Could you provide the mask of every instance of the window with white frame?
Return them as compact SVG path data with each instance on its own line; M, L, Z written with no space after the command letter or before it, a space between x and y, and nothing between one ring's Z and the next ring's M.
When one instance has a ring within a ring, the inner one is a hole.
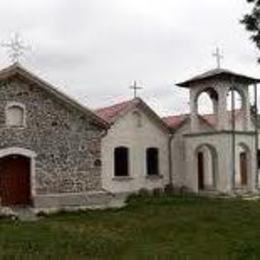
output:
M25 126L25 108L22 104L16 103L11 103L7 105L6 110L6 125L12 127L21 127Z

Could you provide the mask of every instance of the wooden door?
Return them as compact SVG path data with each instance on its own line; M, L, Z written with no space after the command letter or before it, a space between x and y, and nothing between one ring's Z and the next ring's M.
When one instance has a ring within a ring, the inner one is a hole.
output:
M243 153L240 153L240 173L241 185L247 185L247 157L245 152L241 152Z
M204 157L202 152L199 152L198 155L198 186L199 190L203 190L204 188Z
M22 205L26 205L30 204L31 200L30 183L30 159L23 156L17 155L10 155L12 156L7 156L1 159L0 160L0 191L1 203L3 206Z

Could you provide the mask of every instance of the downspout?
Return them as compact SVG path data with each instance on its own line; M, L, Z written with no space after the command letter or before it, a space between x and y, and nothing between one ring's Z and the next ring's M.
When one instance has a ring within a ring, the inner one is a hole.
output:
M168 153L169 169L169 185L173 185L172 167L172 141L174 137L173 131L169 136L168 143Z
M255 83L254 86L255 105L255 138L255 168L256 166L255 173L255 188L258 189L259 187L258 163L258 144L259 146L258 137L258 108L257 95L258 97L257 83Z
M233 193L236 187L235 179L236 169L236 139L235 130L236 126L235 117L235 92L234 94L235 83L233 77L231 83L232 84L231 89L231 117L232 123L231 121L232 131L231 129L232 136L231 143L232 143L231 147L232 157L232 179L231 177L232 183L232 188Z

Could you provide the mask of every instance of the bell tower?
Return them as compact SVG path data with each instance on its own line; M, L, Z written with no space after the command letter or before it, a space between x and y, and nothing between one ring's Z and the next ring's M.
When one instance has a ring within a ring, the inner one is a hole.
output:
M224 69L218 68L206 72L181 83L177 84L179 87L188 88L190 93L190 125L189 132L183 135L186 152L186 178L188 186L193 192L198 192L202 189L214 190L216 192L232 193L240 190L255 191L258 186L258 176L256 158L258 146L258 135L250 109L249 92L249 86L254 85L256 94L256 87L260 80ZM213 113L209 115L198 114L198 99L202 93L207 93L212 103L213 109ZM239 97L240 107L236 106L237 97Z
M187 81L177 84L178 86L188 88L190 92L190 107L191 133L200 132L199 125L200 117L198 111L198 99L202 93L207 93L211 100L213 105L213 113L211 116L214 127L216 131L232 130L234 126L233 122L238 116L240 119L239 125L235 125L236 129L240 131L248 131L253 130L253 126L251 122L249 95L249 85L257 83L258 80L223 69L215 69L195 77ZM236 106L236 98L238 94L242 106L238 108Z

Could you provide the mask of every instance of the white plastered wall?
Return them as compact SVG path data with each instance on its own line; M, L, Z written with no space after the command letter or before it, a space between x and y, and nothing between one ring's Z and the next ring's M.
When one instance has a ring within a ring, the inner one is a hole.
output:
M186 179L187 164L186 163L189 158L187 158L187 153L186 140L183 135L190 133L191 123L192 122L188 121L186 123L175 132L174 137L171 143L172 155L172 168L173 184L174 186L179 188L183 186L187 186ZM212 131L212 127L211 129L207 124L200 122L198 122L198 127L199 131L203 131L208 132Z
M225 133L217 133L219 134L191 136L186 137L186 147L187 151L186 164L187 169L186 174L186 178L185 182L188 187L195 192L198 192L197 161L195 154L196 148L203 144L208 144L213 147L217 153L218 167L216 175L216 191L227 193L232 192L233 188L232 179L232 138L231 134ZM250 191L254 191L255 187L255 153L252 153L254 146L254 136L249 134L241 134L236 134L236 148L241 144L246 145L250 151L250 155L248 163L248 182L247 189ZM236 154L238 151L236 149Z
M168 151L168 146L169 134L165 131L162 128L143 112L139 110L129 112L120 118L112 125L107 134L102 140L102 181L104 189L117 193L124 192L132 192L137 191L142 188L151 189L163 187L169 183L169 164L168 160L169 156ZM124 146L129 148L129 177L114 177L114 149L119 146ZM155 147L159 149L159 169L160 177L147 177L146 168L146 148L150 147ZM133 113L137 111L141 114L141 127L138 127L136 121L136 117Z

